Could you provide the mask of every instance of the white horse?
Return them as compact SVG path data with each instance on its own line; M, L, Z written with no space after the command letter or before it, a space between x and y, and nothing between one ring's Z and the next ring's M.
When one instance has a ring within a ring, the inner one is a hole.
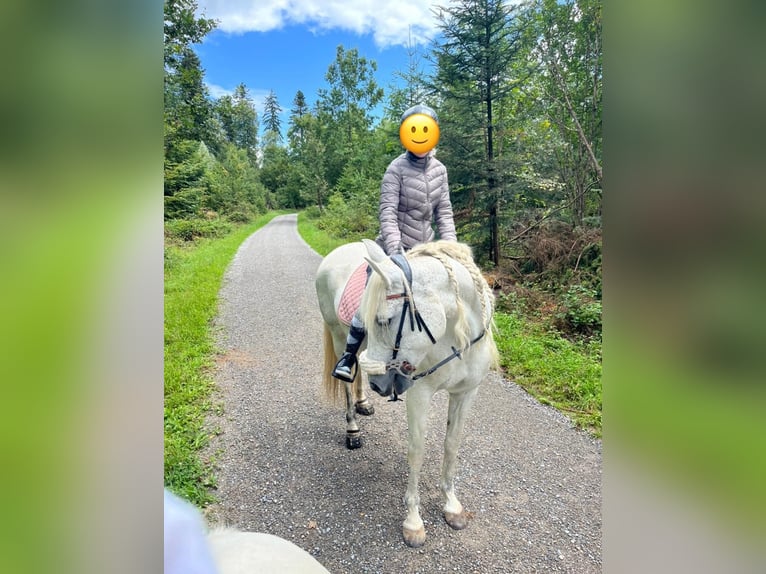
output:
M426 534L419 510L418 482L422 465L429 404L436 391L445 390L449 393L448 417L440 485L445 498L443 512L446 522L454 529L466 528L468 519L454 491L457 454L462 437L466 416L476 396L479 385L489 370L497 365L497 351L492 333L493 294L474 262L469 247L457 242L438 241L414 247L406 256L387 257L377 244L364 239L368 263L373 269L361 303L360 311L367 330L367 347L359 356L360 369L368 374L371 387L381 395L397 397L407 391L408 448L409 478L404 500L408 511L403 526L403 536L407 546L418 547L424 545ZM318 284L319 299L324 315L328 300L336 300L336 291L321 291ZM357 261L345 264L354 268ZM360 253L357 246L352 253ZM333 273L326 267L324 273Z

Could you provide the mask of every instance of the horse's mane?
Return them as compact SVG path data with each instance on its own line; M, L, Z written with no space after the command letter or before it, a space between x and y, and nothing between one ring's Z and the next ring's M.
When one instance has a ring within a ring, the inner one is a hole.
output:
M459 263L467 270L471 277L482 308L482 322L486 329L491 326L494 300L494 294L484 278L474 260L471 248L466 244L453 241L437 241L426 243L415 246L409 253L411 257L426 256L434 257L439 260L447 272L459 301L459 304L462 308L462 302L453 269L449 259L453 259Z
M493 362L496 361L497 353L494 341L492 316L494 304L494 294L481 273L473 258L472 251L468 245L453 241L440 240L415 246L407 254L408 260L423 257L432 257L440 261L446 271L456 297L457 307L456 329L455 334L458 344L462 348L467 347L471 339L471 335L465 312L465 308L452 262L456 261L466 269L471 277L482 312L482 323L486 331L485 337L489 340L493 350ZM375 318L377 304L385 295L385 284L377 274L373 273L365 290L362 306L364 324L370 324Z

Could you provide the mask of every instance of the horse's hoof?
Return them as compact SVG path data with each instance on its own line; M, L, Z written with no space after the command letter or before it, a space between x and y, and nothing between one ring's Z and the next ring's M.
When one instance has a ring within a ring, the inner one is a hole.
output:
M468 515L464 512L457 514L449 512L444 512L444 518L448 525L452 528L456 530L461 530L467 527L468 523Z
M365 416L369 416L374 414L375 410L373 405L367 400L363 400L365 401L360 401L355 404L356 413Z
M414 548L418 548L424 545L426 537L424 526L417 530L410 530L406 528L403 528L403 537L404 541L409 547Z
M360 435L358 432L352 434L350 433L346 435L346 445L347 449L352 450L360 448L362 445L362 440Z

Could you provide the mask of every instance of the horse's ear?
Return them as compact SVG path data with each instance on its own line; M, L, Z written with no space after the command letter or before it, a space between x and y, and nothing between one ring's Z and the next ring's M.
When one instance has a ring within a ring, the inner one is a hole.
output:
M367 239L361 239L368 252L369 258L377 262L385 261L387 257L385 253L381 247L374 241Z
M392 284L391 280L379 264L379 263L370 258L366 257L364 258L375 273L381 276L381 277L385 283L387 290L392 290Z

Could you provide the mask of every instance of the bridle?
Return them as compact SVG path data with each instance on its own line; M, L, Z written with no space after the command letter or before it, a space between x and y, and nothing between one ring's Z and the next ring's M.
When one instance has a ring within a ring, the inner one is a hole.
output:
M462 354L485 336L486 329L468 343L466 347L462 349L451 347L453 352L444 359L428 369L413 375L415 367L406 361L397 361L398 354L406 320L409 314L410 329L414 332L416 325L419 332L425 332L432 344L436 344L436 340L416 307L412 293L412 272L408 261L403 254L394 254L390 259L401 269L404 279L404 292L386 295L386 301L400 299L404 300L394 344L392 351L392 356L385 366L386 371L393 370L413 382L431 374L455 358L462 359ZM393 389L391 401L399 400L396 390Z

